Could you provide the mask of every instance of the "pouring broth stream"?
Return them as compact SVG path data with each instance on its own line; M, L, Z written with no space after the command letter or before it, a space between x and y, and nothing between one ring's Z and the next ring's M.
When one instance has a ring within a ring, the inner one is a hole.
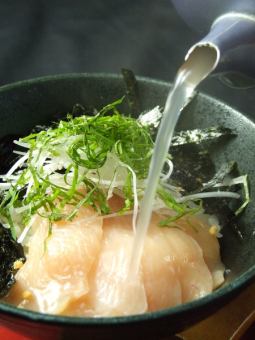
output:
M151 217L153 203L160 175L162 169L170 146L175 128L179 117L182 110L186 105L194 90L205 77L209 75L217 65L218 61L218 52L213 46L205 45L197 46L188 54L185 62L178 71L173 87L170 91L167 98L166 103L154 148L147 181L147 185L141 205L141 207L137 222L130 264L130 279L132 280L138 273L142 255L144 242L147 232Z

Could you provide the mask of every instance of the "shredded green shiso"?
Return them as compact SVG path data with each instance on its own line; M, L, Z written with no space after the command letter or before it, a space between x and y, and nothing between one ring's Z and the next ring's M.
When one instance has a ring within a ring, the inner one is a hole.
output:
M154 145L150 130L150 126L143 123L138 119L122 115L117 108L122 103L122 98L105 107L95 115L83 115L75 118L68 114L67 118L40 132L31 134L14 142L25 151L17 151L19 158L6 174L1 176L0 191L1 196L0 211L0 221L7 228L11 229L12 236L22 243L32 224L33 216L38 214L48 219L50 225L55 221L62 219L73 220L81 206L92 206L99 215L106 215L111 213L110 207L108 203L109 198L115 193L123 197L124 205L118 213L133 212L133 228L134 228L139 207L139 203L143 195ZM226 191L202 193L186 196L181 196L179 188L169 184L169 179L173 170L170 154L166 161L168 172L162 172L158 190L155 199L154 210L165 208L173 210L168 217L162 221L161 226L167 226L179 218L187 214L193 214L201 210L201 199L205 194L209 197L225 197L239 198L239 194ZM161 115L157 106L147 114ZM68 204L73 207L70 213L65 213L64 207ZM241 182L236 183L232 181L233 185Z

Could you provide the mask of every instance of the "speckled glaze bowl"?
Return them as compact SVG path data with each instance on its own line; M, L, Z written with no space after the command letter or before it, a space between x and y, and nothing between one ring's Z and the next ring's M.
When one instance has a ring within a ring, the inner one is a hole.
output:
M221 244L223 262L230 271L223 286L204 298L180 306L142 315L124 317L102 318L88 318L66 317L47 315L19 309L5 304L0 304L0 323L20 333L35 339L134 339L138 338L159 339L180 331L213 313L236 295L255 278L255 234L254 229L255 204L252 200L239 222L239 228L243 237L238 236L235 228L224 229ZM24 134L30 131L35 125L50 122L58 113L71 111L74 104L79 103L85 106L100 108L125 94L125 87L122 77L116 75L102 74L71 74L65 75L52 76L30 80L0 87L0 137L10 134ZM211 151L212 158L217 165L225 160L237 160L240 172L249 174L250 181L251 197L255 197L255 158L254 154L255 138L255 124L243 115L223 103L204 95L199 94L184 111L178 124L178 129L182 129L220 125L231 128L236 132L237 136L221 143L217 143ZM158 105L163 106L171 84L160 81L142 78L138 78L138 88L142 111ZM123 111L128 111L124 104Z

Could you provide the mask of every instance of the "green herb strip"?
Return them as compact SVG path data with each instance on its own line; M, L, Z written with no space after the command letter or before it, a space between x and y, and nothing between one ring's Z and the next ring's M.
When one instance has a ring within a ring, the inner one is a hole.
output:
M99 214L106 214L110 212L106 194L107 190L100 188L100 181L96 184L86 177L87 171L100 169L105 163L109 153L115 153L121 162L126 164L132 168L138 178L146 179L153 148L153 142L148 128L141 125L136 119L121 115L117 108L122 102L122 98L106 106L95 116L82 116L74 118L68 113L66 121L61 121L56 125L38 133L34 133L20 140L28 145L28 159L21 170L17 170L13 173L17 178L12 187L4 192L0 206L0 216L10 225L13 236L16 236L13 209L25 207L22 213L22 221L25 226L32 216L37 213L44 217L49 219L49 223L65 218L69 220L73 219L81 206L92 206ZM50 174L62 174L64 186L55 184L46 171L47 161L50 160L52 164L63 156L68 159L68 165L63 164L61 172L57 169ZM123 188L125 204L124 210L133 209L132 175L129 173ZM73 211L66 216L63 211L65 204L73 206ZM84 189L83 194L78 189L83 185Z

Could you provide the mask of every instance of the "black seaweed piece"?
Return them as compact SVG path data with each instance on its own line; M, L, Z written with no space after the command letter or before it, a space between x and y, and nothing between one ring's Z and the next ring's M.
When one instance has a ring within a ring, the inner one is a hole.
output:
M239 216L237 216L234 212L236 209L238 205L237 201L231 199L223 198L209 198L203 200L203 207L206 213L212 215L216 215L223 230L224 232L224 228L229 228L227 229L232 230L239 240L243 240L243 236L240 230L239 220Z
M82 105L78 103L75 103L73 107L71 113L72 117L78 117L84 115L94 115L95 113L95 108L94 108L90 106L85 107ZM67 113L65 112L57 112L52 116L52 120L54 123L58 123L61 120L66 120L67 116ZM47 125L36 125L31 131L31 133L37 133L41 131L46 130L51 127L53 123L51 123Z
M174 166L174 171L171 177L175 185L179 185L185 190L184 195L203 191L209 191L209 187L204 188L203 183L208 183L212 184L216 181L217 182L224 178L228 173L236 177L240 174L235 162L224 163L215 175L215 167L210 156L209 152L200 145L192 144L187 144L181 146L171 147L171 154L173 158ZM235 200L228 198L209 198L207 199L203 199L203 207L206 213L217 216L221 226L230 228L239 239L242 239L239 226L239 217L235 216L235 211L240 204L240 200ZM232 186L231 191L235 190Z
M72 109L72 116L75 117L76 117L88 114L88 110L86 110L85 107L78 103L74 104L74 105ZM91 111L91 107L89 110L90 111Z
M22 246L15 241L12 237L9 230L5 228L0 224L0 298L6 295L15 282L15 275L17 271L14 269L13 265L16 260L20 260L25 263L25 258Z
M82 105L78 103L77 103L73 105L71 113L72 117L75 117L73 118L80 116L90 114L94 109L90 107L86 107L86 108ZM61 120L66 120L67 116L67 113L65 112L58 112L53 115L53 120L54 122L58 122ZM48 125L51 126L51 125L52 124Z
M173 175L172 173L171 178L175 183L175 185L182 187L185 191L186 194L192 193L196 191L201 191L203 183L208 182L212 178L215 173L215 168L209 154L205 149L198 145L192 144L187 144L180 146L171 148L170 152L173 158L174 168Z
M17 151L18 150L18 146L13 143L13 140L18 139L21 137L17 135L10 134L5 136L0 139L0 174L4 174L8 171L10 167L17 158L18 156L13 153L14 147Z
M204 191L210 187L203 187L203 183L208 183L213 184L223 179L229 173L235 177L239 176L239 172L235 162L229 162L222 165L222 166L215 175L215 167L208 152L200 145L190 144L180 146L171 148L171 154L173 157L174 167L174 171L171 177L174 182L185 190L184 195ZM222 227L230 229L241 242L243 238L240 228L239 217L234 214L240 204L240 200L235 200L228 198L208 198L203 200L203 206L205 213L217 216ZM232 192L235 188L231 187ZM228 191L228 188L223 189Z
M227 175L231 173L235 170L237 169L237 165L235 161L229 161L231 162L226 162L222 164L222 165L213 178L203 185L203 190L209 189L217 184L222 182Z
M31 131L31 133L38 133L49 128L49 126L45 125L36 125Z
M130 110L130 111L136 118L141 112L141 108L138 90L138 85L134 74L131 70L122 68L121 71L126 87L126 94Z
M172 141L171 145L174 146L189 144L193 143L195 144L199 144L203 142L208 141L226 136L236 136L236 135L231 129L219 126L214 126L216 127L212 127L201 129L197 129L181 131L176 133L173 138Z

